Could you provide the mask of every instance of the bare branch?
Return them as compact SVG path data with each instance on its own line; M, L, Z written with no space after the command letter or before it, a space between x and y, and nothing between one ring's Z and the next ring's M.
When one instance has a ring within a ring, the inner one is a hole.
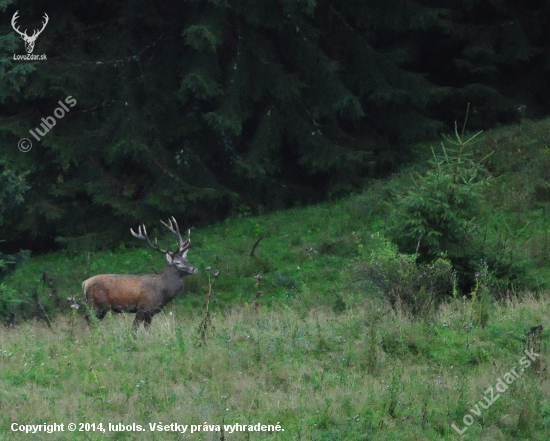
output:
M262 239L265 238L265 235L262 235L255 243L250 253L250 257L253 257L256 249Z

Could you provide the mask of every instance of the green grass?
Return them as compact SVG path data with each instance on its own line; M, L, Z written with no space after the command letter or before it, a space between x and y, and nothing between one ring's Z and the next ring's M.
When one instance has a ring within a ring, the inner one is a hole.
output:
M268 439L433 440L458 438L450 423L463 427L462 417L504 373L518 366L524 346L520 339L532 324L549 321L550 303L547 299L527 298L494 305L487 328L470 327L471 314L467 303L461 300L446 302L429 322L416 321L402 311L393 311L369 298L340 314L323 307L305 311L296 299L284 306L255 308L249 305L214 310L212 326L207 333L207 346L195 346L200 316L196 311L179 309L156 316L150 331L140 330L135 340L130 337L131 316L110 316L91 330L76 316L59 317L50 329L40 322L30 322L0 333L0 354L1 364L0 425L3 429L2 439L22 439L21 435L9 431L12 422L31 424L62 422L117 424L139 424L148 429L149 423L210 424L280 424L284 433L225 433L226 439ZM547 371L548 354L543 353L540 367L528 369L468 430L463 439L482 440L548 439L544 424L550 424L550 394ZM142 439L140 433L67 433L47 435L47 439ZM180 439L182 434L148 433L147 439ZM192 439L219 439L220 434L200 431L193 434Z
M387 182L376 182L366 192L336 201L256 217L244 216L192 231L189 259L201 272L187 278L185 292L153 319L151 330L130 334L132 315L110 315L89 329L80 312L71 311L67 296L82 300L81 283L90 273L141 274L164 269L165 257L136 240L136 247L74 256L64 251L36 257L1 281L0 299L21 303L13 328L0 328L0 440L31 437L10 431L11 424L73 423L138 424L147 429L147 439L180 439L190 434L149 432L149 424L280 424L284 432L224 433L226 440L454 440L547 440L550 421L550 394L548 378L547 330L542 335L541 359L481 414L461 437L451 426L464 427L462 419L500 377L520 364L530 327L540 323L547 327L549 317L548 204L545 194L550 121L520 125L485 134L478 145L479 158L494 150L489 166L494 182L486 191L486 240L506 258L503 262L523 268L523 286L512 284L487 301L483 314L481 301L456 295L414 317L399 303L392 308L368 282L359 270L366 259L389 252L384 233L388 188L410 185L410 170L426 168L421 162ZM142 439L144 434L129 432L66 432L46 435L47 439ZM207 345L197 346L203 303L212 283L211 322L206 331ZM196 431L189 439L223 439L219 432ZM161 247L173 247L173 238L161 237ZM42 280L44 272L52 279L56 291ZM263 236L253 255L249 256L254 243ZM25 322L25 313L38 317ZM479 293L488 289L484 278Z
M289 298L302 297L305 306L313 304L335 304L344 291L350 292L349 279L350 264L359 257L360 246L376 243L371 237L375 232L369 226L369 215L372 210L369 200L370 196L352 197L333 203L292 210L255 218L231 219L206 229L194 229L191 234L192 243L188 260L199 268L200 275L186 278L186 298L175 300L186 307L201 307L202 295L208 285L208 277L217 269L221 275L216 281L216 298L220 305L227 306L252 300L257 292L254 276L259 273L263 276L262 287L264 304L270 305L274 302L288 302ZM63 251L33 258L4 281L8 287L32 297L30 293L37 292L45 308L51 303L50 288L41 282L44 271L54 278L61 299L76 295L82 298L81 283L87 278L88 254L72 257ZM152 273L154 268L164 270L165 257L137 241L136 248L126 250L123 246L115 252L91 253L90 258L90 274L116 273ZM254 256L250 256L253 245L262 235L266 235L256 248ZM173 240L166 237L162 246L173 247Z

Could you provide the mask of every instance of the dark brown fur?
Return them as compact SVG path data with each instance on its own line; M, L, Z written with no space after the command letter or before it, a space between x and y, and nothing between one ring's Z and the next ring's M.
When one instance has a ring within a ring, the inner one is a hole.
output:
M159 274L127 275L119 275L107 274L94 276L84 281L82 285L86 299L90 307L95 310L97 319L102 320L108 311L132 313L136 314L133 324L134 333L144 320L145 329L149 327L154 316L184 288L184 276L197 273L198 269L188 262L187 255L190 240L183 241L174 219L172 218L177 230L166 224L178 237L180 244L178 251L172 252L161 250L150 242L146 234L145 228L139 230L139 234L132 232L134 236L145 240L154 248L166 254L168 265L163 273Z

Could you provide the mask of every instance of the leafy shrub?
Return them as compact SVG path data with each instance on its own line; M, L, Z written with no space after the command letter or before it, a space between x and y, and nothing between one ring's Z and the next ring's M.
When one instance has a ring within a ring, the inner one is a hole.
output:
M31 252L28 250L21 250L14 254L5 254L0 252L0 279L5 275L11 272L15 269L17 265L21 265L25 263L30 258Z
M416 255L399 253L395 244L387 241L381 250L373 251L367 259L359 264L358 268L366 285L373 287L377 290L395 307L401 302L409 306L415 315L442 301L446 296L452 293L453 287L452 264L444 258L437 258L433 263L416 263Z
M401 252L418 255L418 262L433 264L444 255L463 278L469 278L471 283L474 265L483 257L483 243L482 226L479 218L482 212L483 189L487 184L489 176L481 161L474 161L470 152L465 151L466 146L471 143L477 134L464 141L455 129L458 142L447 140L458 146L458 150L446 146L442 143L442 153L437 155L432 148L433 157L429 170L413 179L411 186L405 189L395 189L389 205L389 222L388 235L398 246Z
M18 294L16 290L0 282L0 316L3 319L7 319L13 312L21 307L24 301Z
M4 163L4 161L0 161L0 226L6 222L5 215L10 213L14 208L24 202L23 194L30 188L27 184L25 180L27 173L17 174Z

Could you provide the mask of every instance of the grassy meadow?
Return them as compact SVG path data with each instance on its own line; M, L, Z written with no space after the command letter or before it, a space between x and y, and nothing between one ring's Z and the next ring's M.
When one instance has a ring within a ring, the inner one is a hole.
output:
M150 331L140 329L134 339L130 331L133 315L109 315L100 323L86 324L80 284L90 275L106 273L149 273L164 268L164 257L128 235L115 251L68 250L32 258L0 283L3 308L18 304L18 311L40 307L31 321L14 316L0 330L0 440L24 439L38 436L42 439L346 440L548 440L550 433L550 384L548 378L547 327L550 315L546 174L550 168L550 121L508 127L483 135L476 152L480 157L493 153L486 165L494 182L484 190L486 226L484 238L503 258L503 268L516 271L514 280L483 273L477 274L472 292L460 292L455 286L438 300L423 291L424 306L416 311L399 297L412 276L429 280L436 267L419 267L410 256L401 256L386 239L387 201L391 192L411 185L411 172L426 169L423 159L388 182L375 182L363 193L318 205L253 217L245 207L225 222L192 230L189 261L200 268L199 275L187 277L185 292L154 318ZM64 423L64 432L33 435L11 430L22 425ZM151 237L158 236L164 248L174 244L159 225L147 225ZM75 296L80 309L72 309L67 298ZM77 432L68 431L67 424L76 422ZM423 156L429 157L429 147L420 146ZM203 305L210 294L207 316ZM188 427L178 430L173 423Z
M542 351L539 363L533 363L494 403L477 418L470 410L507 371L519 369L525 343L520 341L532 323L547 322L550 312L549 299L512 299L493 306L487 328L471 327L471 309L465 300L446 302L428 322L413 320L409 315L369 300L338 313L325 307L302 310L298 304L258 309L246 304L215 312L205 347L196 345L200 314L177 309L157 316L149 333L141 329L135 340L130 337L131 316L108 316L101 325L88 330L80 318L64 317L55 320L51 329L39 322L28 323L0 333L1 370L0 423L5 440L34 436L10 432L10 424L85 423L137 424L147 428L146 439L183 439L376 440L436 440L440 439L501 440L547 440L550 409L547 355ZM284 431L217 433L202 430L187 434L149 431L149 423L194 425L279 424ZM139 439L145 436L140 432L69 432L41 435L42 439ZM454 422L461 431L465 414L473 415L475 421L461 437L450 425Z

